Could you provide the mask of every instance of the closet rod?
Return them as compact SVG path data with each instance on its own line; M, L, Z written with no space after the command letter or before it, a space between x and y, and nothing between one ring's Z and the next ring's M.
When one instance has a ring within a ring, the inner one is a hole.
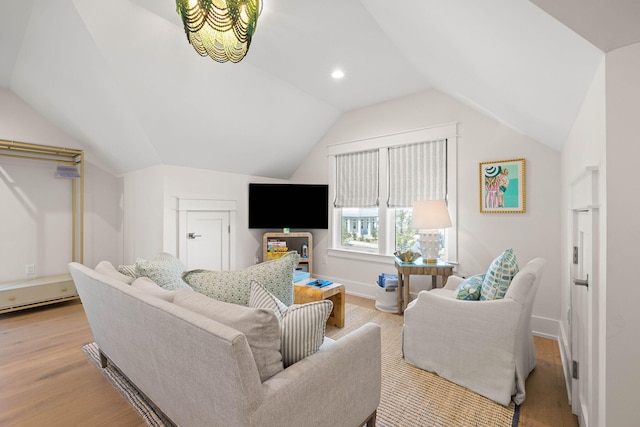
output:
M10 154L0 153L0 156L7 157L24 159L33 160L37 160L55 162L62 164L73 165L75 165L79 163L79 161L67 160L56 159L52 158L36 157L24 155Z

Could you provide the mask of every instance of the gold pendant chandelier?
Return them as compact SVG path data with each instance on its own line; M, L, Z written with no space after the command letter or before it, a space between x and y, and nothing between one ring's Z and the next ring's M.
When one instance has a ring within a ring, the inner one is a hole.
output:
M238 62L243 59L249 48L262 7L262 0L176 0L177 11L181 16L188 41L201 56L209 56L217 62Z

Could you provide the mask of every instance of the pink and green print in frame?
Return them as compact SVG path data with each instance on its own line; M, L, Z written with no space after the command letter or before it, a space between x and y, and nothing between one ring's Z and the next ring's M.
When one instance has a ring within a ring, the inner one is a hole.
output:
M526 212L525 167L525 159L514 159L512 160L506 160L483 162L479 164L480 182L480 213L522 213Z

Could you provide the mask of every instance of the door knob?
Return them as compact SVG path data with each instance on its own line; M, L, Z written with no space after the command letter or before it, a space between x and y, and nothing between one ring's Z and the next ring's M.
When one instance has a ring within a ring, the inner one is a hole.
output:
M188 234L188 239L195 239L201 237L202 237L202 235L196 234L192 232L191 232L189 233Z
M584 286L588 288L589 287L588 278L588 273L586 279L578 279L574 278L573 281L574 284L578 286Z

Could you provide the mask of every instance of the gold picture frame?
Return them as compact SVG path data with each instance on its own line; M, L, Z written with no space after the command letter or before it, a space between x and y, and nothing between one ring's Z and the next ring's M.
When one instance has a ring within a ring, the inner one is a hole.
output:
M482 162L479 164L480 210L481 213L522 213L526 212L526 193L525 170L525 158L503 160Z

